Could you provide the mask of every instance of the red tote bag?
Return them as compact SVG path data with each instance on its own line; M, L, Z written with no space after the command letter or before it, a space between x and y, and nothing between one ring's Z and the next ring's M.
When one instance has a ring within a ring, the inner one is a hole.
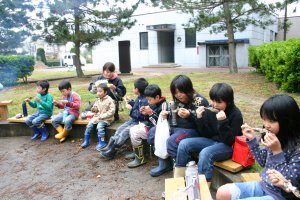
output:
M244 136L237 136L236 135L235 140L233 147L233 151L232 160L235 162L240 164L245 167L252 165L255 163L255 159L251 153L249 148L246 142L246 137Z

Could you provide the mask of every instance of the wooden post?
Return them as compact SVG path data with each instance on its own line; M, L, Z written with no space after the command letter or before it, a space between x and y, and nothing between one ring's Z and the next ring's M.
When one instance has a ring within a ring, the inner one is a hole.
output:
M6 101L0 101L0 121L7 120L8 116L8 109L7 105L12 103L12 100L8 100Z

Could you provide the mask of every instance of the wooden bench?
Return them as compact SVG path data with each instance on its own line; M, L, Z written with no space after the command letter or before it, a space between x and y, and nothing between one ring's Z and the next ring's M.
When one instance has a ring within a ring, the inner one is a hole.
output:
M242 173L241 176L242 181L245 182L257 181L261 181L261 176L260 178L259 173Z
M11 104L12 102L12 100L8 100L6 101L0 101L0 121L7 120L8 116L8 104Z
M244 168L246 168L241 165L235 162L230 159L227 160L218 162L214 162L214 166L216 166L231 172L236 173L244 169Z
M179 189L181 189L185 188L185 182L184 177L180 177L176 178L173 178L165 179L165 199L168 200L174 200L181 199L180 196L175 194ZM207 183L206 179L204 175L199 175L200 193L200 199L203 200L212 200L212 197ZM187 199L186 197L185 199Z
M26 117L19 118L13 117L11 117L7 119L7 121L12 122L21 123L25 123ZM86 120L80 119L73 121L73 124L83 125L87 125L89 122L89 120L85 119ZM51 119L47 119L49 120L45 120L46 125L47 124L51 124Z

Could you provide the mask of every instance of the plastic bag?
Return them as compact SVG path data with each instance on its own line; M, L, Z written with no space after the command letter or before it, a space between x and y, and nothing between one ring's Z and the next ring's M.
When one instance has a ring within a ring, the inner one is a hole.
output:
M234 144L233 149L232 161L233 161L240 164L245 167L249 166L255 163L255 159L251 153L251 152L246 141L246 137L244 136L237 136L236 135Z
M169 126L168 121L167 119L163 119L161 115L159 115L159 119L158 117L157 123L155 135L155 140L154 142L155 146L155 150L154 154L159 157L163 159L165 159L169 156L167 152L167 146L166 142L170 135L170 130Z

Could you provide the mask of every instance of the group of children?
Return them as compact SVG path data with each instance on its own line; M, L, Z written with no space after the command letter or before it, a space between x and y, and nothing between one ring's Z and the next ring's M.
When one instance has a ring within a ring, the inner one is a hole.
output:
M84 141L81 147L85 149L89 144L89 138L94 126L97 126L99 144L95 147L105 159L113 159L119 149L130 137L133 151L125 157L132 160L127 164L129 168L137 167L146 163L142 140L147 140L149 144L155 147L156 126L159 115L169 120L170 130L170 136L167 141L168 158L158 158L158 166L150 170L150 175L155 177L172 170L175 163L174 176L183 176L186 164L193 159L193 154L199 154L198 165L198 174L204 174L208 182L212 180L213 163L231 158L232 154L232 147L235 137L241 135L246 136L249 148L259 164L264 167L261 173L262 182L234 183L220 187L217 192L216 199L239 199L255 197L262 199L291 199L295 196L287 190L274 173L278 173L284 177L294 186L299 188L300 184L299 172L300 168L300 128L299 124L300 118L299 107L294 99L287 95L274 95L264 102L260 110L260 114L266 134L262 140L256 137L252 128L243 122L242 113L234 102L234 93L232 87L225 83L217 83L212 86L209 93L211 105L204 96L197 93L190 78L184 75L178 75L171 81L170 88L172 96L172 102L168 102L176 109L176 118L172 117L169 109L161 110L167 105L166 98L162 96L161 90L157 84L148 84L147 80L143 78L135 79L133 92L137 96L135 100L125 99L130 110L130 119L120 126L106 145L105 138L105 127L111 124L114 120L118 120L118 100L125 96L126 89L121 81L114 72L116 67L111 63L106 63L103 68L103 73L95 82L91 83L88 89L97 94L97 99L91 110L95 114L87 126L84 136ZM79 117L80 99L78 94L72 91L70 83L66 81L60 82L59 89L64 97L59 101L52 100L52 96L48 93L49 83L40 80L37 84L37 97L32 101L26 99L30 106L38 108L38 112L27 118L26 124L33 128L34 133L32 140L36 139L41 135L43 141L49 136L42 121L51 117L53 109L53 104L59 108L63 108L64 112L57 115L52 119L52 123L58 132L54 137L62 142L65 140L72 127L72 122ZM63 129L60 124L63 120L65 124Z

